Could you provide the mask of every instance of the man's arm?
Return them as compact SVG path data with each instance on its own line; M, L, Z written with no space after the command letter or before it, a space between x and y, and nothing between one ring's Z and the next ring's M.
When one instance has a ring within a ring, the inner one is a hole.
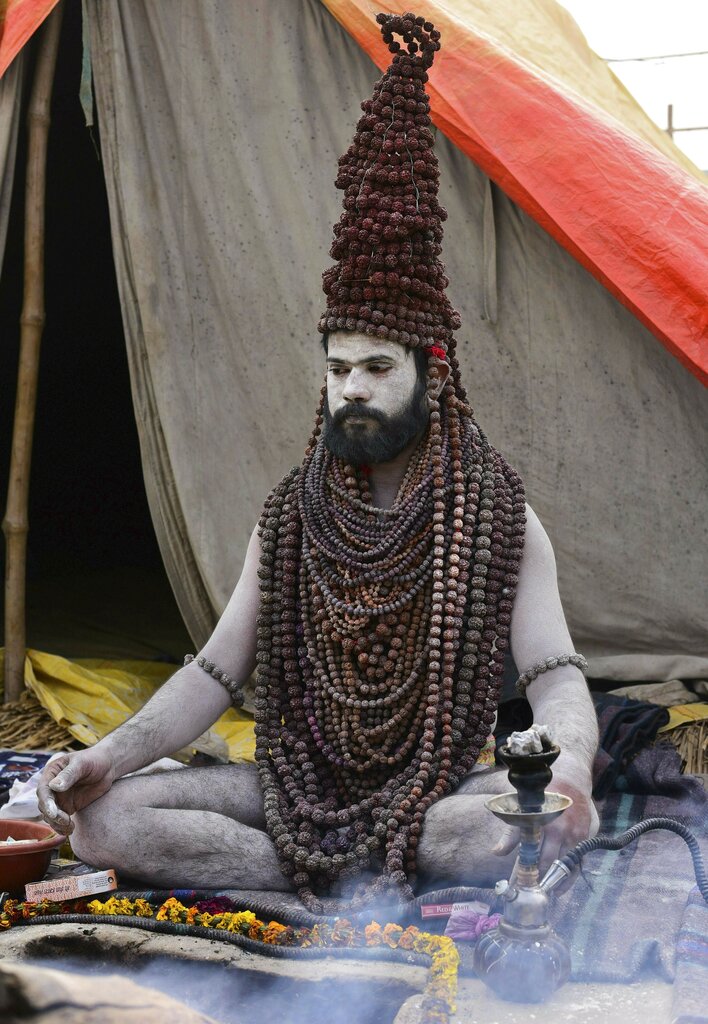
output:
M559 667L541 675L528 686L527 695L535 722L548 725L555 741L561 748L561 754L553 766L552 789L572 797L575 805L545 831L543 863L549 863L558 853L597 831L598 819L592 800L592 766L598 739L597 719L585 680L581 672L573 666ZM512 655L520 673L551 657L573 653L574 648L565 619L558 589L555 556L549 539L535 512L527 505L527 527L511 626Z
M71 815L87 806L108 791L115 780L191 743L217 720L231 704L227 690L194 662L177 671L136 714L91 748L56 759L44 772L38 787L39 806L46 820L60 832L72 831ZM242 573L234 592L214 632L200 653L216 664L239 684L245 683L255 667L257 619L260 595L257 572L260 558L260 543L255 529L250 540Z

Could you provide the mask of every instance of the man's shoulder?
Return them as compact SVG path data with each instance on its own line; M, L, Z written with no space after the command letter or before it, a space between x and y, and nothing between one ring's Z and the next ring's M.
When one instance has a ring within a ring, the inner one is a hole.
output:
M552 565L555 569L555 557L553 547L548 534L539 517L527 501L525 508L526 520L523 548L522 565L532 565L538 567L542 565Z

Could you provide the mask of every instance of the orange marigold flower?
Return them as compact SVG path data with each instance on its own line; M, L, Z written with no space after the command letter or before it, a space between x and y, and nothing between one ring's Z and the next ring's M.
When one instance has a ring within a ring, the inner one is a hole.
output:
M403 927L390 923L384 927L382 938L385 943L392 948L394 948L398 945L398 941L403 932Z
M284 937L284 934L287 930L286 926L280 924L274 921L270 921L263 929L261 937L264 942L268 944L278 944L279 937Z
M413 949L415 939L418 930L413 926L409 926L401 935L398 941L398 947L409 950Z
M331 932L331 942L337 945L350 945L354 944L356 937L356 930L349 920L345 918L340 918L335 922Z
M373 921L364 928L366 943L367 945L372 946L380 945L383 940L383 935L381 927L378 923Z
M15 899L7 899L4 905L3 911L0 915L0 928L7 929L17 920L21 913L19 901Z
M323 922L314 925L305 940L304 945L322 946L327 944L330 940L332 932L331 926Z

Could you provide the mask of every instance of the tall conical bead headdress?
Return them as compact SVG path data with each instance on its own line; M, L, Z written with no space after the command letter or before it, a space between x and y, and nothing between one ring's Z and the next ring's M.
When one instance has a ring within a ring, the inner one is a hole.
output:
M391 65L374 88L373 97L362 104L363 113L351 146L340 159L336 186L344 191L344 211L334 229L334 241L329 254L338 261L323 273L323 288L327 298L327 309L318 325L321 333L339 330L358 331L414 347L437 347L448 352L461 320L444 293L448 283L440 257L446 211L437 200L439 173L425 85L441 37L431 22L413 15L377 15L383 38L394 56ZM394 39L394 33L402 37L404 46Z

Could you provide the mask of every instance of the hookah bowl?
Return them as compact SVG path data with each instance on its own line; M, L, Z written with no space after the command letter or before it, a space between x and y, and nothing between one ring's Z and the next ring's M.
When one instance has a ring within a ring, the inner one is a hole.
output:
M544 1002L567 980L570 972L570 956L566 944L548 924L548 897L539 884L539 865L542 829L571 806L572 800L564 795L544 791L552 776L550 766L561 751L556 745L549 750L538 753L511 754L506 746L499 750L499 756L509 768L509 779L516 791L490 798L484 805L501 820L520 829L521 840L518 858L510 882L500 881L495 890L503 901L502 918L497 927L483 934L478 941L474 956L474 968L479 977L502 999L515 1002Z

